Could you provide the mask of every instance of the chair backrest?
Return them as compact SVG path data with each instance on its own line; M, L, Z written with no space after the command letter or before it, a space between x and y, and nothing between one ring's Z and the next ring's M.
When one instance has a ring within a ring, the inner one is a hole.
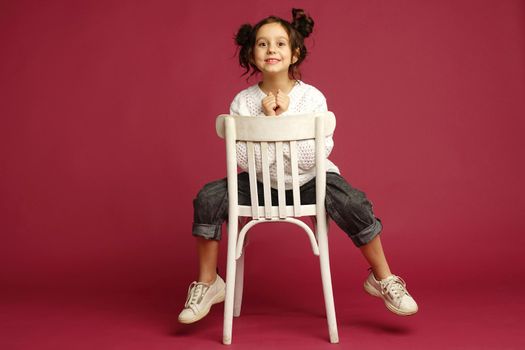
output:
M263 218L273 220L280 220L289 217L296 217L308 215L324 215L324 202L326 186L325 159L325 137L333 134L335 127L335 116L330 112L322 113L276 117L262 117L221 115L217 117L216 124L217 135L226 140L229 203L230 211L240 216L250 216L254 219ZM301 205L299 187L299 172L297 154L297 141L315 139L316 197L316 204L310 205ZM251 200L251 206L239 206L237 191L237 164L236 145L238 141L246 141ZM293 199L293 206L286 206L285 187L284 155L283 149L287 143L289 148ZM269 158L275 159L277 178L278 206L272 206ZM257 183L256 162L261 165L264 197L264 206L259 206ZM269 143L275 143L275 158L269 156ZM260 147L260 160L257 160L255 149Z

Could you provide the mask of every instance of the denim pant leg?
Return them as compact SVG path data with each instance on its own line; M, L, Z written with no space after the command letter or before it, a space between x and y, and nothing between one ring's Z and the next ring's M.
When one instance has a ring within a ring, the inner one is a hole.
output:
M352 187L343 177L336 173L328 172L326 178L326 198L325 202L326 210L329 215L344 232L350 237L354 244L358 247L362 246L368 243L382 231L382 225L380 220L374 216L371 203L367 198L364 192Z
M194 236L212 240L220 240L222 224L228 218L228 197L227 178L207 183L199 192L193 202L194 210L194 218L192 232ZM246 204L250 202L249 187L249 178L246 172L238 174L238 189L239 195L238 199L240 204Z

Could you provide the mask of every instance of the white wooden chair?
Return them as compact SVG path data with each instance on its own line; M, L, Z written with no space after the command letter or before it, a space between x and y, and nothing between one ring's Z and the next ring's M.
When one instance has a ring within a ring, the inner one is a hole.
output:
M334 133L335 125L335 116L330 112L317 114L276 117L253 117L222 115L218 116L216 122L217 134L226 141L229 212L228 223L228 237L226 291L224 310L223 343L231 345L233 316L240 316L243 286L245 237L249 229L260 223L277 222L293 223L303 228L309 237L314 254L319 256L330 342L338 344L338 336L329 262L328 240L327 236L328 226L325 208L326 177L325 166L325 137ZM315 139L316 181L316 204L300 205L296 141L305 139ZM238 205L236 141L247 141L251 202L251 206ZM269 142L275 142L278 195L278 205L272 207L269 169L268 146ZM289 143L293 188L293 205L286 205L285 197L283 144ZM256 143L260 144L264 195L264 205L259 205L258 200L255 155L254 148ZM296 217L313 216L315 235L310 227ZM248 222L240 228L239 222L242 217Z

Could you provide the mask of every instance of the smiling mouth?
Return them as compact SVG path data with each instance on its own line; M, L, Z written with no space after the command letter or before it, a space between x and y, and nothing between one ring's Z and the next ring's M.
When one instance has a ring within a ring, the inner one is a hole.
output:
M271 58L273 59L266 59L265 61L266 63L270 63L271 64L280 62L280 60L279 59L275 59Z

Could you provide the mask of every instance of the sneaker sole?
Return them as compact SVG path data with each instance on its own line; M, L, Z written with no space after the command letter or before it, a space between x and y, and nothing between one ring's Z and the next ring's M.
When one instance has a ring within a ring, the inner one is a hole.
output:
M220 293L216 295L216 296L209 305L204 311L204 312L194 318L185 320L186 319L178 319L179 322L185 324L189 324L194 323L200 320L206 316L210 311L212 306L215 304L223 302L225 298L225 289L223 289Z
M401 310L397 308L391 304L384 298L383 298L382 294L373 287L367 280L364 284L364 290L371 295L379 298L383 300L387 309L396 314L402 316L409 316L415 314L418 310L416 309L415 311L409 312Z

